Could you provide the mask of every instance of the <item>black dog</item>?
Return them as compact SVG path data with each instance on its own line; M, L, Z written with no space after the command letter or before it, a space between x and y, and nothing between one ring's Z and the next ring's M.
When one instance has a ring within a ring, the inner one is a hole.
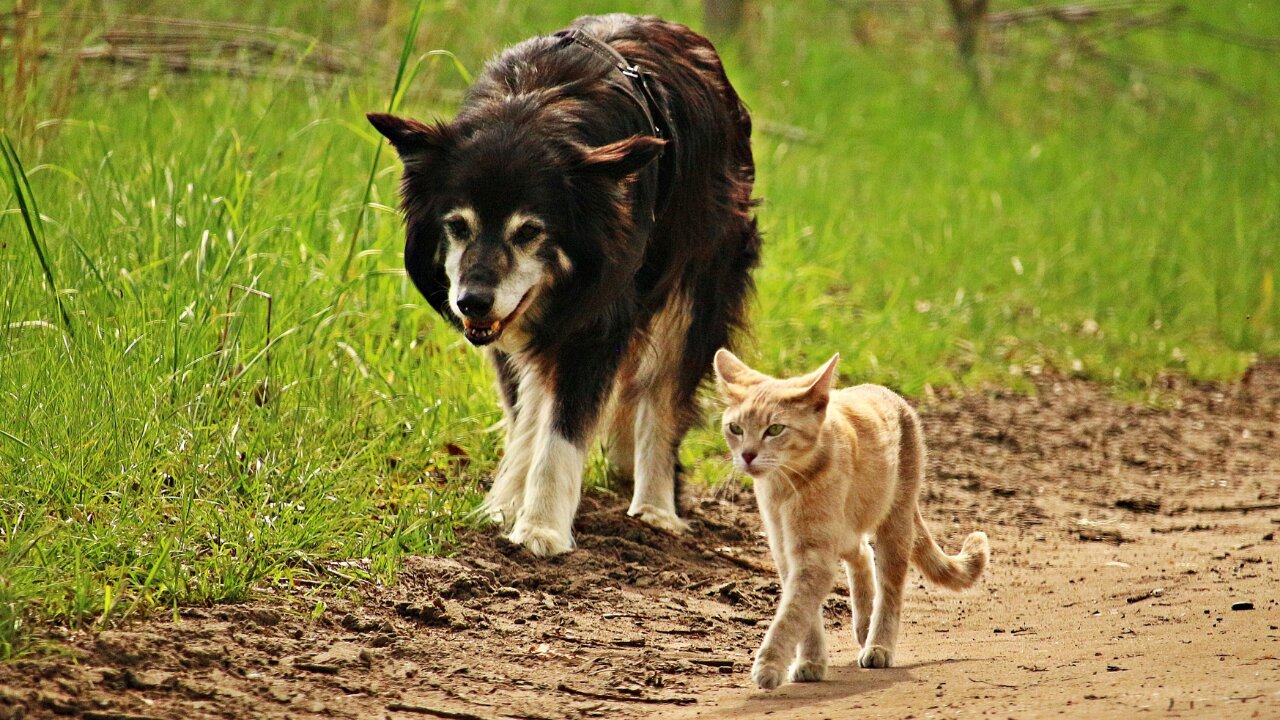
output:
M698 415L695 394L732 329L742 325L760 245L750 197L754 177L749 118L709 41L685 27L650 17L612 15L581 18L559 34L530 39L507 50L487 66L452 123L425 124L382 114L368 115L373 125L395 145L405 168L401 191L407 223L406 267L428 302L488 353L496 369L507 421L506 451L484 508L511 529L510 538L541 557L572 549L571 526L580 496L582 466L597 425L608 423L608 459L635 482L630 514L672 531L686 527L677 514L675 484L679 443Z

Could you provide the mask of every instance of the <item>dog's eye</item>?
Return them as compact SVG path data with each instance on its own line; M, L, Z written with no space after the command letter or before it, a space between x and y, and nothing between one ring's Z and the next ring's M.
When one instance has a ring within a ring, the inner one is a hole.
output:
M741 426L735 423L729 423L727 426L730 433L734 435L740 436L743 434L743 430Z
M781 434L786 428L783 424L771 424L765 431L765 437L775 437Z
M511 238L512 243L518 245L526 244L533 241L543 234L543 228L540 224L526 222L516 229Z
M465 220L458 217L444 219L444 226L448 234L453 238L459 240L464 240L470 238L470 224Z

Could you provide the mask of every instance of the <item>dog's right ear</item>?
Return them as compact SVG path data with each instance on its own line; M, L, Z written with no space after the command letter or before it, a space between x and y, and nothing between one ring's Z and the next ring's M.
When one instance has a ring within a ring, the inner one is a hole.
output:
M444 153L454 144L455 139L450 128L442 123L426 124L415 120L382 113L368 113L366 117L373 126L393 144L403 162L426 160Z
M596 147L585 148L579 161L579 168L584 171L609 173L619 178L638 172L660 156L667 141L648 135L634 135L622 140Z

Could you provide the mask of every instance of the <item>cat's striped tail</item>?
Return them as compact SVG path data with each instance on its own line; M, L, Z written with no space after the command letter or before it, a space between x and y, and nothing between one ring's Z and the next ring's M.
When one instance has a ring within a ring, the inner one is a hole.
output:
M980 531L974 532L967 536L958 555L948 556L935 541L917 507L915 514L916 538L912 553L912 561L931 582L952 590L963 590L975 584L986 566L989 556L989 544L986 534Z

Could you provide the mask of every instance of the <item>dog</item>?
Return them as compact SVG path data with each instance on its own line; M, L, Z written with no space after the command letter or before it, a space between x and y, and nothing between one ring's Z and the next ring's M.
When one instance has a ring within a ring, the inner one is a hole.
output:
M744 324L761 242L753 210L754 164L750 145L751 121L710 42L687 27L655 18L616 14L580 18L559 33L531 38L500 53L469 89L455 120L426 123L384 114L368 114L369 122L394 145L404 167L400 191L406 224L405 267L428 304L486 353L494 366L505 417L506 450L481 508L509 531L509 539L541 557L570 551L585 458L595 435L606 435L605 454L617 473L634 481L629 514L672 533L688 529L677 508L680 442L699 415L696 393L711 368L714 354Z

